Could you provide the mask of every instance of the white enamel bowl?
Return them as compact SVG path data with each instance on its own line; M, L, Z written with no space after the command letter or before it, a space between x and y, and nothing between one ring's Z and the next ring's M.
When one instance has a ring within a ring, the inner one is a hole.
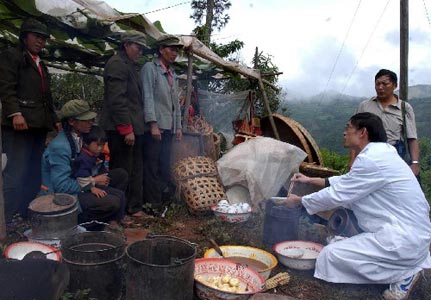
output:
M252 211L243 213L233 213L221 212L216 210L216 206L212 206L211 208L213 211L216 217L219 221L222 221L230 223L241 223L247 221L250 217L252 215Z
M315 268L316 259L323 247L323 245L318 243L306 241L301 241L297 240L295 241L286 241L278 243L274 245L273 250L281 264L285 266L293 269L302 270L311 270Z
M266 269L258 270L258 272L265 280L269 278L271 271L277 266L278 262L275 256L268 252L261 249L247 246L229 245L220 246L221 251L222 251L225 258L229 259L229 257L242 257L251 259L256 260L266 265ZM221 257L214 248L212 248L207 250L204 254L204 258L221 258Z
M238 264L227 259L219 258L201 258L195 260L195 270L194 274L195 278L195 287L197 296L202 300L244 300L248 299L253 295L261 291L262 291L265 282L264 278L252 269ZM226 274L232 275L230 276L236 278L240 281L239 285L244 291L247 287L247 291L239 293L228 292L220 290L210 286L203 278L207 279L211 277L228 275Z
M19 260L23 259L25 255L33 251L39 251L43 253L48 253L45 258L61 262L61 254L58 248L53 247L48 245L36 242L18 242L9 245L5 250L4 255L6 258L10 258Z

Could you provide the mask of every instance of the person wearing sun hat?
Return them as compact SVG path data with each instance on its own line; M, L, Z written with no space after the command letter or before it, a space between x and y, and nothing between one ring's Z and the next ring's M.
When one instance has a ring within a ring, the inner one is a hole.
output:
M144 127L143 104L141 100L142 94L142 86L140 81L138 72L140 67L138 61L144 49L148 48L145 34L141 32L130 30L122 34L121 40L121 44L116 54L111 57L105 65L104 74L104 98L100 120L100 125L107 133L107 137L110 154L110 159L109 164L110 168L122 168L126 170L129 177L129 181L127 193L127 210L128 214L136 216L143 216L142 210L143 198L142 189L143 161L142 154Z
M173 135L179 142L182 138L181 113L177 81L175 72L172 65L176 59L180 50L183 46L180 39L174 35L166 34L157 39L156 45L158 56L152 61L145 64L141 70L140 74L143 87L144 118L146 125L146 131L144 135L144 194L146 202L150 203L153 208L161 209L164 204L164 200L168 198L173 191L172 185L170 179L170 157Z
M18 212L22 218L27 218L27 206L34 198L39 190L41 177L40 172L41 158L45 145L46 136L49 131L60 128L60 123L55 112L50 86L48 70L39 55L43 50L50 35L47 26L35 19L27 19L21 24L18 45L4 50L0 57L0 97L2 104L2 138L3 150L9 161L3 173L4 184L5 212L6 222L11 222ZM25 184L26 188L21 187Z
M103 222L108 222L114 220L120 209L121 203L116 195L107 195L101 198L91 193L85 193L85 187L81 187L77 180L72 177L73 167L73 163L80 153L82 145L81 135L90 132L97 115L85 100L75 99L67 102L63 105L60 111L63 129L49 144L43 154L42 159L42 178L41 195L53 193L63 193L76 195L80 205L81 211L79 215L79 222L86 222L95 220ZM94 184L102 186L110 186L125 190L127 183L127 175L120 171L94 176Z

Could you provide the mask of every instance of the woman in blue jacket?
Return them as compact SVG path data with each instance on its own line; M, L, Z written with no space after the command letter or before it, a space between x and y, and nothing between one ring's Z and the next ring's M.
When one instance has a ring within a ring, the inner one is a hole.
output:
M86 222L94 220L108 222L114 219L118 214L121 207L119 200L116 195L107 195L101 198L91 193L86 193L85 188L80 185L76 179L72 177L72 171L73 161L77 158L82 146L81 134L86 133L90 131L97 113L91 111L88 103L82 100L72 100L65 103L61 110L63 129L50 143L44 152L42 159L42 194L53 193L63 193L72 194L77 196L81 208L81 212L79 216L79 222ZM112 186L124 191L127 186L128 177L124 170L119 169L103 174L94 177L95 184L102 186Z

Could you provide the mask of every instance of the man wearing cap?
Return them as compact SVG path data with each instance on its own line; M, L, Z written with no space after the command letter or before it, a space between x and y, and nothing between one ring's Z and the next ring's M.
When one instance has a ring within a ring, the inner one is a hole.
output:
M34 199L40 187L41 174L40 165L47 132L55 128L59 130L61 126L55 113L50 87L50 83L47 68L40 59L39 55L46 44L49 34L45 25L34 19L27 19L20 27L19 46L5 50L0 57L0 97L2 104L2 135L3 151L7 154L8 162L3 174L4 182L5 214L6 221L10 222L16 213L26 218L28 204ZM25 185L25 190L21 187Z
M177 140L181 140L182 136L181 123L181 114L178 93L178 86L176 80L176 75L172 66L173 62L175 61L179 51L183 46L178 37L171 35L165 35L157 40L157 48L158 56L152 61L145 64L141 70L140 76L143 83L143 88L144 118L146 125L146 132L144 135L144 196L147 202L151 204L153 208L159 208L163 205L162 194L169 193L170 173L170 155L173 135L175 135Z
M58 193L63 193L77 195L81 210L79 217L79 222L86 222L94 220L108 222L115 219L121 207L121 202L117 196L109 194L101 198L91 193L85 193L86 187L82 187L75 178L72 177L72 171L73 161L77 158L82 146L81 135L90 131L97 114L90 110L88 103L82 100L75 99L69 101L63 105L61 112L63 131L58 134L49 144L43 154L42 161L42 187L41 194ZM93 177L95 185L110 186L124 190L127 184L128 179L124 172L114 172L110 171L109 174L103 174Z
M147 48L145 34L135 31L129 31L123 34L120 46L116 54L111 57L105 65L104 74L104 101L100 121L101 127L106 130L110 152L110 168L122 168L126 170L129 176L129 182L127 194L127 209L129 214L136 216L142 215L143 196L142 191L143 165L142 149L144 129L143 104L141 100L142 94L142 85L139 79L139 66L137 62L142 53L143 49Z

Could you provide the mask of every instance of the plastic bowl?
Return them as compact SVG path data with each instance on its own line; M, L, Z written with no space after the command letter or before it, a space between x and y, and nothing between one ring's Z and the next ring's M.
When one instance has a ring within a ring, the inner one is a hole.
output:
M216 217L219 221L224 221L230 223L240 223L244 222L248 220L252 214L252 211L244 213L228 213L217 211L216 208L218 206L212 206L211 208L213 211Z
M301 270L310 270L314 269L315 265L316 259L323 247L323 245L318 243L306 241L301 241L297 240L295 241L285 241L278 243L274 245L273 250L275 252L280 263L287 267L294 269Z
M43 253L47 253L46 258L49 259L60 262L61 260L61 253L59 249L42 243L34 242L18 242L9 245L5 250L4 255L7 258L22 260L25 255L33 251L39 251ZM49 252L54 252L50 254Z
M219 258L201 258L195 260L195 273L194 271L196 292L197 296L202 300L226 300L230 299L241 300L247 300L250 296L262 291L265 281L265 279L254 270L250 268L238 264L227 259ZM232 277L236 278L240 281L239 285L244 291L247 287L247 291L238 293L223 291L209 285L203 278L205 279L216 276L223 276L228 274Z
M264 279L268 279L272 270L277 266L278 262L275 256L268 252L261 249L247 246L229 245L220 246L220 250L221 249L225 258L229 259L229 257L242 257L256 260L268 266L264 269L258 270L258 272ZM222 258L213 247L204 253L204 258Z

